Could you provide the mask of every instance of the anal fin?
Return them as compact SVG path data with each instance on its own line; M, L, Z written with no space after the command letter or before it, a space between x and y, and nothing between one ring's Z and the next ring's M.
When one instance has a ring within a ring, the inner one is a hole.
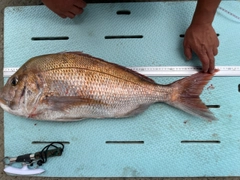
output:
M135 116L145 111L150 105L151 104L142 104L140 105L136 108L130 111L124 115L124 117L128 117Z

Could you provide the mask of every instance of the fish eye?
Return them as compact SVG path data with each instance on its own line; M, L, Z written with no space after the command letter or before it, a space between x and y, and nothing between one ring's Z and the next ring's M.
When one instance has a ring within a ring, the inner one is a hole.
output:
M15 76L11 81L11 85L14 86L16 86L18 82L18 80Z

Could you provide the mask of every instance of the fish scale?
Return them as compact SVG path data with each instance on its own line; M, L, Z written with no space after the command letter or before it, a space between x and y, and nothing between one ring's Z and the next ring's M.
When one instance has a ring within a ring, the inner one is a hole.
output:
M139 95L139 97L142 97L142 95L147 94L148 91L132 91L132 89L136 89L139 85L134 84L134 88L128 84L124 80L115 78L117 80L115 81L109 81L110 78L109 78L105 76L100 73L92 72L93 71L88 72L87 70L80 70L70 69L68 72L68 69L56 69L58 70L54 70L49 74L50 71L46 72L47 73L46 77L50 77L50 74L56 79L61 81L56 81L57 87L52 91L56 91L57 88L58 90L60 95L66 95L66 90L70 88L68 95L74 95L78 94L79 96L92 97L95 99L101 99L105 102L106 101L109 103L113 104L117 100L117 104L126 103L126 98L121 98L122 95L128 96L128 98L130 98L134 96ZM108 87L115 86L120 86L118 85L124 86L121 88L122 90L120 95L116 88L110 88ZM107 94L111 94L118 95L117 97L113 98ZM153 97L152 99L148 99L149 103L153 101ZM76 88L80 86L83 86L83 90L80 88ZM104 85L103 81L104 82L108 82L108 84ZM99 88L94 90L94 87ZM133 93L132 94L131 96L129 92ZM70 80L67 80L69 76ZM91 81L94 84L90 84ZM62 80L65 79L64 83ZM60 73L63 71L65 73ZM74 71L74 73L71 72ZM78 91L78 93L75 92ZM106 99L103 98L108 98Z

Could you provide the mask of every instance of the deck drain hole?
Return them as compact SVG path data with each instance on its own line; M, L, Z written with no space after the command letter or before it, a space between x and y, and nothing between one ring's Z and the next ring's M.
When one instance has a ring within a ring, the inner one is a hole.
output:
M131 11L127 10L120 10L115 13L118 15L130 15L131 13Z
M32 37L31 40L34 41L39 41L54 40L67 40L70 38L66 36L61 36L59 37Z
M144 144L144 141L107 141L104 143L109 144Z
M139 39L143 38L143 35L117 35L113 36L105 36L105 39Z
M45 144L56 143L69 144L71 143L68 141L32 141L32 144Z
M183 143L191 143L206 144L218 144L221 142L217 140L184 140L180 142Z
M185 35L186 34L180 34L179 37L183 38ZM221 35L217 33L216 35L218 36Z
M220 108L220 105L205 105L209 108Z

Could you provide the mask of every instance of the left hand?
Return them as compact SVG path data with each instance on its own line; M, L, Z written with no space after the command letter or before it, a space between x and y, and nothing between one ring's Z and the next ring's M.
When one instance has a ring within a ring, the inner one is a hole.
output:
M184 53L185 55L188 60L192 58L192 51L196 53L200 60L202 64L202 68L203 72L206 72L213 73L215 68L215 60L214 56L216 56L218 52L219 41L215 31L212 26L211 24L191 24L187 30L186 31L183 46L184 44Z

